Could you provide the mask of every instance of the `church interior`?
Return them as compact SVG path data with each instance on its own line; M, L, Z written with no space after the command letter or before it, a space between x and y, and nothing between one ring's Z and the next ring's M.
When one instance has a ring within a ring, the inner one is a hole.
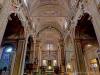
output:
M0 75L100 75L100 0L0 0Z

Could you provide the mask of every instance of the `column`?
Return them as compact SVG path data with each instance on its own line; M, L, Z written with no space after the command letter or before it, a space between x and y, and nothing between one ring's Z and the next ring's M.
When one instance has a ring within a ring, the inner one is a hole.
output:
M9 5L9 0L6 1L4 1L4 3L1 9L0 10L0 44L1 46L2 39L6 28L9 14L8 10L9 11L8 9L10 4ZM0 57L2 55L2 51L0 51ZM0 48L0 50L1 50L1 49Z
M25 39L19 39L18 42L18 47L17 47L15 60L12 72L11 71L11 75L21 75L23 62L24 59L23 59L25 52L25 43L26 43Z
M59 44L58 53L58 65L60 68L61 60L61 51L60 46Z
M33 59L34 49L34 44L33 40L31 40L30 45L29 51L30 51L29 64L32 64L31 68L32 67L33 69L33 61L34 63ZM31 71L27 74L29 75L33 75L33 70L29 70Z
M40 41L39 43L39 49L38 56L39 62L39 66L40 68L42 61L41 63L42 59L42 52L40 44Z
M36 56L35 51L36 44L36 40L37 39L33 38L34 42L33 43L33 48L34 46L33 50L34 54L33 52L33 62L34 62L36 57L34 56Z
M40 41L38 40L36 40L36 44L35 51L35 56L38 61L37 64L40 64L38 62L40 61L38 60L39 54L39 45Z
M2 41L2 40L6 27L8 21L8 17L10 13L9 8L10 4L9 0L5 1L4 0L4 4L0 10L0 45Z
M64 40L62 39L61 38L59 42L60 42L61 55L61 75L64 75L66 71L65 61L65 57L64 48Z
M30 56L30 63L33 63L34 55L34 42L32 40L31 45Z
M35 71L38 72L39 66L39 61L40 63L39 58L39 44L40 42L37 38L35 45L35 60L34 61Z
M97 38L99 45L99 51L100 49L100 20L99 22L100 17L100 13L97 8L95 0L88 0L87 3L88 1L87 6L88 7L86 7L90 14L92 18L92 21L94 28ZM100 64L100 61L97 63Z
M79 73L79 75L86 75L86 67L84 57L81 46L80 41L74 41L77 43L75 45L76 49L75 54L76 52L76 57L77 61L76 59L77 64L77 68Z
M76 37L74 41L75 41L75 50L76 60L78 72L78 75L87 75L86 70L86 66L84 58L84 53L81 42L82 42L82 41L79 35L79 31L75 32L77 33Z
M94 28L97 38L99 45L100 47L100 32L99 34L100 30L100 23L99 18L100 20L100 14L97 9L97 7L95 1L96 0L89 0L86 6L86 10L88 10L91 15L92 19L92 21Z

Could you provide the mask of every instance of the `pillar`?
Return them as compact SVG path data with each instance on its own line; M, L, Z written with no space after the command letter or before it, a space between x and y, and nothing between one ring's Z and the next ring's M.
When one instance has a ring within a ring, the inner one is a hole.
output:
M100 16L100 11L99 13L100 8L99 11L96 4L96 0L88 0L85 6L86 6L85 9L86 7L86 11L88 11L92 18L92 21L94 28L97 38L99 45L99 50L100 48L100 32L99 34L100 30L100 20L99 22ZM100 61L97 63L100 64ZM100 68L100 67L99 66L99 68ZM100 75L100 72L99 73Z
M10 3L10 1L8 0L6 1L4 1L4 6L2 6L2 8L0 10L0 45L2 41L2 40L6 27L8 21L8 17L10 13L9 9Z
M8 8L10 4L9 5L9 0L5 1L4 2L4 3L1 9L0 10L0 44L1 46L2 39L7 25L8 19L8 17L10 13L7 11L9 11ZM0 48L0 57L2 54L2 52Z
M36 44L35 51L35 56L38 61L37 63L39 66L39 45L40 41L38 40L36 40Z
M100 20L99 22L100 17L100 13L99 13L96 5L95 0L88 0L87 3L86 7L87 5L86 10L88 10L90 15L92 16L92 20L93 24L97 37L99 44L100 46L100 33L99 35L100 29Z
M31 45L30 56L30 63L33 63L34 55L33 57L34 53L34 42L32 40Z
M39 66L39 61L40 63L39 56L39 46L40 42L37 38L35 44L35 55L34 62L35 70L33 71L38 72Z
M16 55L14 64L13 68L11 72L11 75L21 75L23 62L24 58L23 60L24 57L25 51L26 53L25 48L26 40L24 39L18 39L18 46L16 50Z
M34 68L33 67L34 60L33 62L34 56L33 58L34 52L34 42L35 41L31 40L30 45L30 51L29 49L30 52L29 63L33 65L30 67ZM29 70L31 71L27 74L29 75L33 75L33 70Z
M60 39L59 43L60 43L61 55L61 75L64 75L66 70L65 62L65 58L64 45L64 40L62 39Z
M60 46L59 44L58 51L58 65L60 68L61 60L61 51Z
M77 31L76 34L75 41L74 39L75 43L75 49L76 61L77 65L78 75L87 75L86 70L86 64L84 58L84 51L82 47L82 42L81 44L82 41L80 37L79 31Z

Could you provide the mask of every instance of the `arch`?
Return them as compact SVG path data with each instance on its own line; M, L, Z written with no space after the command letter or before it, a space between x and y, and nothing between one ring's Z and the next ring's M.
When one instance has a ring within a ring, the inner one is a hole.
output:
M8 66L12 66L11 65L13 61L12 58L13 58L15 54L13 54L19 50L17 50L18 46L18 39L23 39L25 35L24 34L24 27L23 27L21 22L17 14L15 16L15 13L11 13L8 17L8 21L4 31L3 37L1 45L2 50L1 48L2 52L1 54L2 58L3 59L0 59L1 60L2 60L2 61L1 62L0 60L0 64L2 64L2 62L3 61L5 63L3 67L0 65L0 69L4 69L6 67L9 72L10 72L11 67ZM9 60L9 64L8 61L5 61L8 59L3 58L7 55L10 55L6 58L9 58L10 62ZM6 52L3 51L7 50L6 51Z
M60 36L63 40L63 36L60 30L55 27L51 26L46 26L48 27L45 27L38 32L36 36L37 37L39 37L39 34L45 30L48 29L53 29L57 31L60 35Z
M86 61L84 60L89 61L93 59L96 59L97 58L97 54L95 53L96 51L99 47L99 45L95 31L94 26L92 22L92 18L90 14L86 12L84 13L83 13L82 17L78 20L77 25L75 29L75 40L74 41L76 45L75 47L77 47L75 50L75 52L78 54L76 55L77 61L77 66L78 70L82 72L86 72L89 67L91 64L88 62L84 62ZM83 62L83 65L80 65L81 62ZM88 66L85 65L89 64L88 65ZM83 67L83 69L80 68ZM92 57L89 57L90 56ZM82 58L79 58L80 57ZM90 59L87 59L88 58Z
M92 37L94 34L95 38L96 38L94 26L92 22L92 18L90 14L86 12L84 13L83 13L82 17L78 20L75 30L75 38L78 32L77 31L77 30L82 31L83 27L84 29L89 27L91 28L89 28L90 30L89 32L88 29L87 29L88 33L92 31L91 30L93 30L93 34L92 32L91 35ZM88 23L88 25L85 24ZM79 33L80 33L80 32L79 31Z
M24 37L25 32L24 34L24 28L21 21L18 16L17 14L13 13L12 12L8 18L8 21L5 31L4 37L9 36L12 34L16 33L18 35L22 34ZM16 29L15 30L15 28L16 28ZM6 34L6 35L5 36L5 34Z

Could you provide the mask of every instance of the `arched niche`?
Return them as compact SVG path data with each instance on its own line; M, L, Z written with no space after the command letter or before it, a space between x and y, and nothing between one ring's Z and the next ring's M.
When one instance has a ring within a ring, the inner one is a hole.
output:
M100 68L100 66L97 52L99 48L99 46L97 38L95 31L94 26L92 22L92 18L88 13L84 13L80 19L78 21L77 25L75 29L75 42L77 43L76 46L78 48L76 52L78 56L77 60L78 58L80 61L78 61L78 65L79 64L81 60L82 61L85 62L81 64L84 64L85 67L82 69L80 70L83 71L81 70L86 71L83 69L85 69L91 72L95 72L93 70L94 66L93 68L93 65L97 65L95 68L96 68L96 72L98 72ZM91 61L95 60L95 62L94 63ZM83 65L79 66L82 67L82 66ZM81 59L80 57L81 55Z
M9 71L9 75L10 74L12 63L13 58L14 60L14 56L17 50L18 45L18 41L19 39L23 39L24 37L24 27L23 27L21 22L18 17L17 14L13 13L9 15L8 20L4 33L2 41L1 46L0 54L2 58L0 60L0 64L3 64L3 66L0 65L0 69L1 71L6 70L8 73ZM7 60L7 59L9 59L9 64ZM7 56L7 58L3 58L6 56Z

